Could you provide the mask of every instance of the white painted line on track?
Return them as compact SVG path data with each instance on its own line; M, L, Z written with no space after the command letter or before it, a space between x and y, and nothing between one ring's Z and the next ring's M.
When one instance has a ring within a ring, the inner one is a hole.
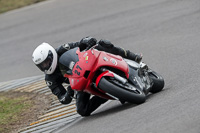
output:
M61 104L46 85L44 81L44 77L42 76L34 76L36 77L32 77L15 80L0 83L0 91L6 91L10 90L21 91L30 92L48 95L53 98L52 99L51 104L48 108L48 109L43 116L38 117L38 121L35 121L25 128L20 130L19 132L22 133L29 133L27 132L36 133L44 132L48 133L53 132L57 132L61 131L61 128L58 129L58 127L63 127L62 131L74 124L79 121L83 118L76 111L76 107L74 98L73 100L70 104L66 105ZM109 101L102 105L97 109L99 109L111 102ZM67 87L66 83L64 86Z
M29 132L33 133L46 132L48 133L55 130L59 127L63 125L65 125L72 122L81 116L76 112L75 100L73 100L70 104L66 105L60 104L56 96L54 96L50 90L46 85L45 81L44 80L44 76L42 75L39 76L37 76L20 79L5 82L1 82L0 85L0 91L7 91L11 90L23 92L29 92L47 95L52 98L51 103L44 115L38 117L38 121L37 121L30 123L30 125L25 128L20 130L19 132L21 133L25 133ZM64 84L65 87L68 87L66 86L68 85Z

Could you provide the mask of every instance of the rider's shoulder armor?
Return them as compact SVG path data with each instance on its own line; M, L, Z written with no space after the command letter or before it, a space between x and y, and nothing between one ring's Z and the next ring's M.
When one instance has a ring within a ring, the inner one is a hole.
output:
M63 44L65 45L62 45L56 49L56 51L58 55L59 56L60 56L64 53L70 49L71 48L66 46L67 44ZM68 45L68 46L69 46L70 45Z
M45 79L47 86L51 89L53 89L57 87L62 84L65 80L65 79L62 75L59 69L59 67L57 67L55 71L53 71L55 72L51 74L47 74L45 75Z

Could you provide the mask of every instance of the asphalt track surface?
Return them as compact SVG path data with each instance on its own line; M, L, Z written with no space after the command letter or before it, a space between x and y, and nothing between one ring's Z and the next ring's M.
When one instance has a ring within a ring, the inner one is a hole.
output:
M69 126L60 127L56 132L66 132L70 133L89 132L99 132L108 133L112 132L121 133L121 132L140 133L200 133L200 127L200 66L200 1L198 0L117 0L108 0L104 1L96 0L51 0L34 5L6 13L0 15L0 46L1 50L0 55L0 81L5 81L43 74L33 65L31 58L32 53L36 46L43 42L51 43L55 47L67 42L79 41L83 37L90 35L99 39L103 38L111 40L115 45L123 47L137 53L143 53L144 56L143 61L147 63L151 68L163 75L166 84L163 91L154 95L150 95L144 104L138 105L127 104L123 105L116 101L109 102L95 112L89 117L80 119Z

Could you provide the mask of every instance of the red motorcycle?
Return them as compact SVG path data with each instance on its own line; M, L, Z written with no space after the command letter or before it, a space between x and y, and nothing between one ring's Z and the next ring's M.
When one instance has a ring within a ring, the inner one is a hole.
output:
M80 52L79 48L75 48L70 50L66 52L61 56L59 60L61 71L64 76L68 78L72 89L78 91L82 91L107 99L126 101L132 103L139 104L145 102L146 96L149 92L154 93L158 92L162 90L164 86L164 81L163 77L158 74L150 69L149 69L147 65L143 63L138 63L131 60L125 59L120 56L115 55L94 49L95 46L86 51Z

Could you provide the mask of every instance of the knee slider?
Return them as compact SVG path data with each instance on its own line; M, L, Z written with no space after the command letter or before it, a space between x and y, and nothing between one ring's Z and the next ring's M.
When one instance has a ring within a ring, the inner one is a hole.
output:
M79 109L77 109L77 113L84 117L89 116L90 116L90 112L89 114L87 111Z

